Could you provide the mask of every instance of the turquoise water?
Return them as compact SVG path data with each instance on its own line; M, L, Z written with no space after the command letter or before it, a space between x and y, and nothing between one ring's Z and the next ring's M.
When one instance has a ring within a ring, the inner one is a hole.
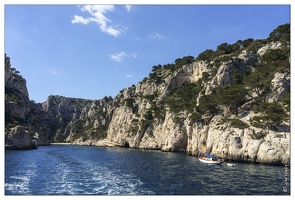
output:
M120 148L85 146L59 145L51 145L49 146L41 146L34 150L5 150L5 195L290 195L290 168L282 166L273 166L254 164L236 163L235 167L227 167L226 162L220 165L209 165L201 163L195 156L189 156L184 153L177 153L125 148Z

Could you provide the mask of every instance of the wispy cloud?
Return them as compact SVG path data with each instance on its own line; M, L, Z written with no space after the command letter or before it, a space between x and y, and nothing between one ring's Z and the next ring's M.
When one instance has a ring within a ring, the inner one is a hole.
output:
M135 53L131 54L127 54L127 53L123 51L118 53L117 53L110 56L111 58L112 59L118 62L121 62L124 57L132 57L136 59L137 58L137 54Z
M164 38L164 36L159 34L160 33L153 33L149 35L149 38L152 39L158 39L159 40Z
M127 56L128 55L124 52L119 52L119 53L112 55L111 54L111 59L112 59L118 62L122 61L123 57Z
M74 19L70 22L74 23L78 23L87 24L91 21L88 19L86 19L81 16L74 15Z
M131 55L133 56L131 57L137 58L137 54L135 53Z
M130 11L133 6L131 5L125 5L127 11L130 12Z
M98 24L101 31L113 36L117 37L119 35L127 29L126 27L119 25L113 25L111 20L106 17L106 13L109 12L113 12L115 8L113 5L84 5L82 6L78 6L82 12L86 12L92 16L90 17L86 17L75 15L73 21L72 19L71 23L80 23L86 25L91 22L94 22Z
M132 75L128 74L127 73L126 77L130 78L134 77Z
M59 74L55 71L52 71L53 74Z

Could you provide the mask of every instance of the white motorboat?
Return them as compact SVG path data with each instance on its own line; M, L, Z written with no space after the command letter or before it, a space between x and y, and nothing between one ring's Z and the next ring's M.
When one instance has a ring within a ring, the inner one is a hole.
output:
M223 162L219 160L214 160L209 158L198 158L202 163L211 164L220 164Z
M228 163L227 162L227 166L232 167L236 166L234 165L236 164Z
M222 159L218 159L216 156L212 156L207 153L202 157L197 158L203 163L210 164L219 164L223 163L223 160Z

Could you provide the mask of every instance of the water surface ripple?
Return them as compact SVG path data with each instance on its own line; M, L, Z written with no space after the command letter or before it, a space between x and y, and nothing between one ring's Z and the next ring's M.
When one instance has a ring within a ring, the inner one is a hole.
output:
M290 167L237 163L235 167L227 167L226 162L219 166L200 163L197 158L193 156L189 156L184 153L176 153L137 149L125 148L61 145L52 145L48 146L41 146L34 150L5 150L5 195L290 195Z

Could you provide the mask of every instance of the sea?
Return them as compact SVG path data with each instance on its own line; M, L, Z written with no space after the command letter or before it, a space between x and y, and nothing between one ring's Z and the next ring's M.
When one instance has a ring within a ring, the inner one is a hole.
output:
M36 149L32 150L5 150L5 196L14 195L90 195L113 196L127 196L134 195L138 196L151 195L290 195L290 167L286 166L278 166L232 162L236 166L228 167L226 161L220 165L212 165L201 163L196 156L190 156L185 153L168 152L164 152L157 150L147 150L130 148L112 147L80 146L56 144L47 146L40 146Z

